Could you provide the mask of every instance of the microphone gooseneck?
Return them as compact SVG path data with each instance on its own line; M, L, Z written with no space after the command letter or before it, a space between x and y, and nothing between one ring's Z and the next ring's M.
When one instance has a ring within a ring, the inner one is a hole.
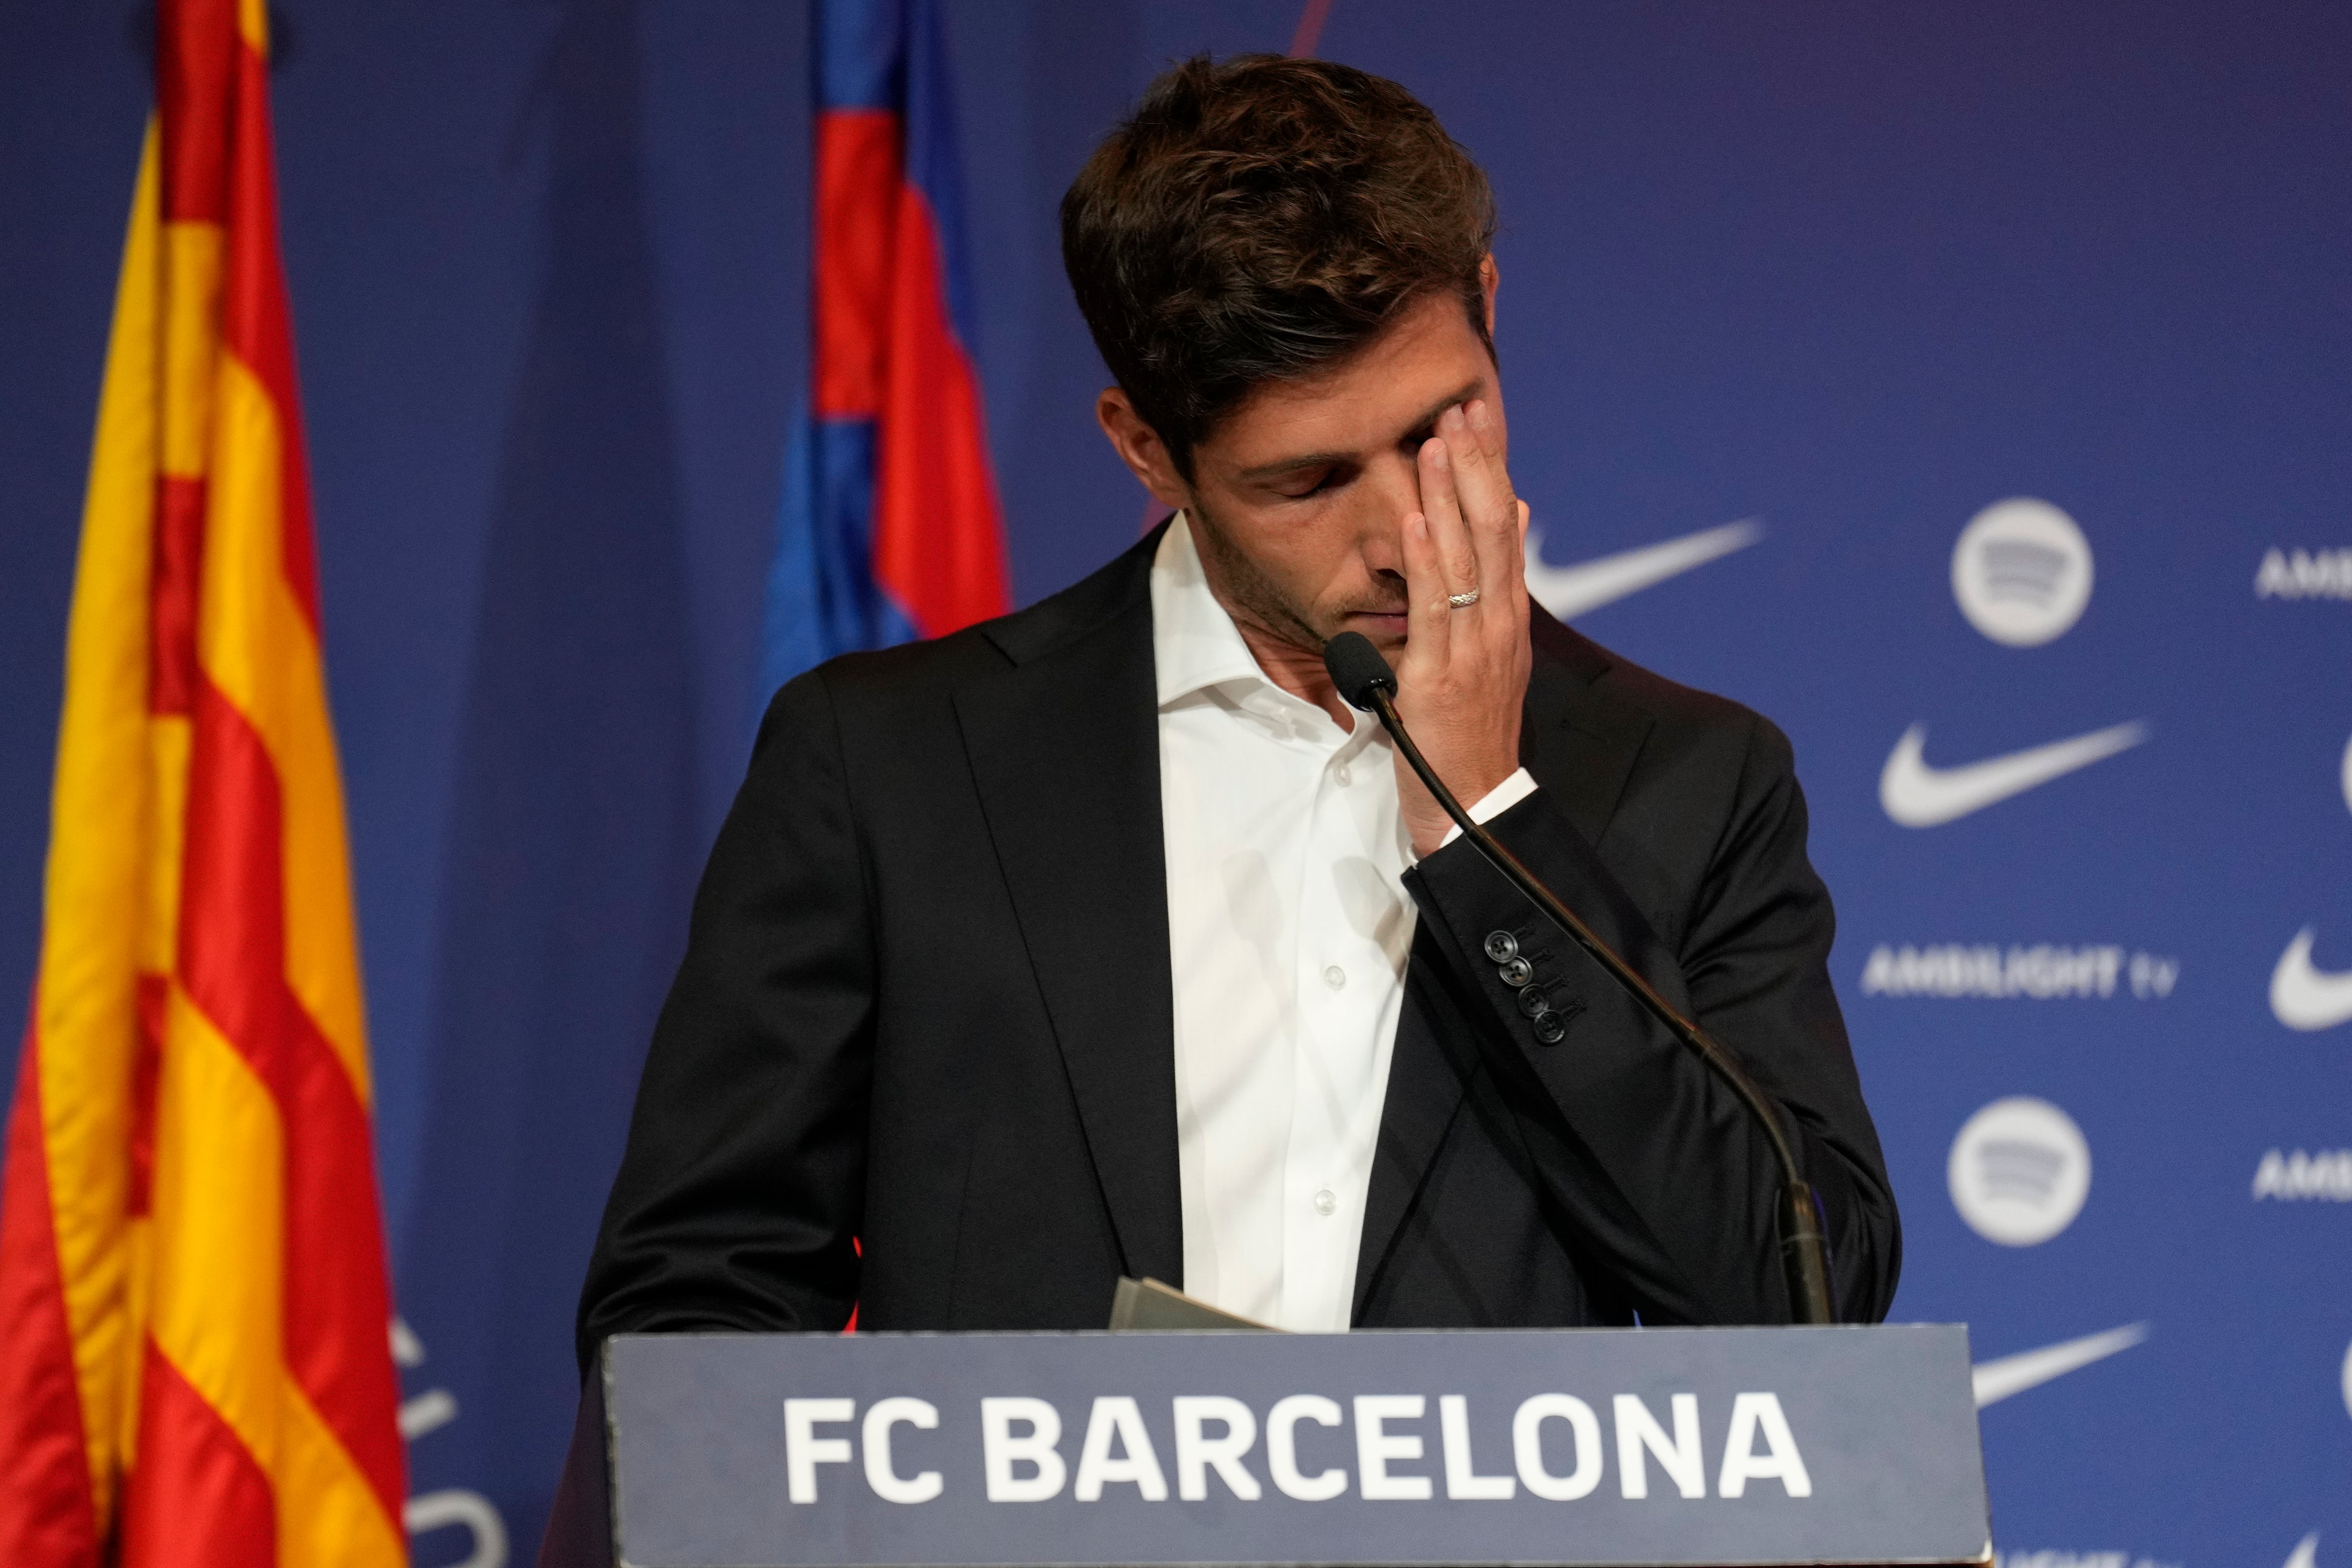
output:
M1770 1101L1729 1051L1681 1014L1482 825L1475 822L1427 762L1396 713L1392 698L1398 685L1391 667L1375 646L1360 633L1344 632L1328 641L1323 653L1327 669L1344 701L1378 717L1416 775L1471 842L1649 1014L1690 1051L1740 1100L1765 1134L1784 1177L1780 1217L1781 1260L1796 1322L1828 1325L1836 1322L1831 1294L1826 1243L1812 1188L1803 1178L1795 1152Z

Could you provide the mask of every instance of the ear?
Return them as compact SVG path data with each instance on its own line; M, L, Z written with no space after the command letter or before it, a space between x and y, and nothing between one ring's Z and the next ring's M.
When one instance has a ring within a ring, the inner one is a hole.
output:
M1177 470L1170 450L1155 431L1140 417L1124 392L1116 386L1105 389L1098 396L1096 407L1097 422L1118 455L1155 498L1174 509L1190 505L1191 490Z
M1490 340L1493 337L1496 319L1496 298L1499 283L1499 269L1493 254L1489 251L1480 264L1480 276L1484 302L1484 313L1486 334Z

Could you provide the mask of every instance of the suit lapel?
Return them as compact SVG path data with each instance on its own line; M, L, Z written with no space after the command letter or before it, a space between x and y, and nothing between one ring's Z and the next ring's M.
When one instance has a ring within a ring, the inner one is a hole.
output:
M1139 548L1105 577L1103 595L1051 618L1018 617L988 629L1013 664L960 687L954 700L992 842L1062 1056L1129 1274L1181 1281L1182 1246L1169 943L1147 553Z
M1420 973L1446 964L1436 944L1444 938L1424 925L1416 936L1391 1061L1360 1247L1353 1312L1360 1319L1377 1273L1465 1100L1472 1076L1481 1069L1471 1040L1444 1037L1464 1025L1474 1005L1457 998L1439 973ZM1534 662L1523 709L1521 762L1591 845L1600 843L1653 720L1609 695L1595 684L1611 661L1598 647L1537 609L1533 611Z
M1371 1287L1431 1165L1459 1112L1475 1067L1474 1042L1447 1037L1444 1022L1461 1014L1442 997L1444 955L1437 949L1441 937L1424 924L1415 934L1393 1047L1368 1189L1350 1315L1350 1322L1360 1323Z
M1590 846L1598 847L1653 722L1648 715L1612 697L1597 681L1611 665L1607 653L1536 608L1532 631L1536 654L1523 714L1521 758L1535 781L1561 809Z

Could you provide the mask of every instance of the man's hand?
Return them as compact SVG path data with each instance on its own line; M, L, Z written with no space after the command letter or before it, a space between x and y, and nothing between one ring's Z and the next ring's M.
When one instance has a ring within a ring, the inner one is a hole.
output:
M1397 662L1399 714L1437 775L1468 808L1517 771L1523 701L1531 664L1523 553L1527 510L1515 496L1504 464L1501 429L1484 399L1445 411L1416 457L1423 510L1403 520L1403 552L1409 595L1407 644ZM1400 755L1395 761L1402 813L1416 855L1433 853L1454 824ZM1451 599L1475 591L1475 603L1457 608Z

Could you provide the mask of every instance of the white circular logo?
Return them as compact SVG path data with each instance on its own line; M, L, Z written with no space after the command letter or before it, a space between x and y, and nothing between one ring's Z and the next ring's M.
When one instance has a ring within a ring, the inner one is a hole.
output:
M2056 1237L2073 1222L2084 1205L2091 1181L2091 1155L2079 1127L2062 1109L2042 1099L2022 1096L2001 1099L1983 1107L1966 1122L1953 1143L1948 1165L1948 1185L1957 1210L1969 1226L1986 1239L2012 1248L2037 1245Z
M2352 809L2352 741L2347 741L2343 759L2341 772L2341 781L2347 809Z
M2352 1345L2348 1345L2342 1371L2342 1390L2348 1415L2352 1413Z
M1996 503L1978 514L1958 537L1951 563L1952 586L1958 604L1971 625L1990 640L2011 646L2036 646L2054 640L2077 622L2090 599L2094 577L2091 549L2082 531L2067 514L2046 502L2031 498L2012 498Z

